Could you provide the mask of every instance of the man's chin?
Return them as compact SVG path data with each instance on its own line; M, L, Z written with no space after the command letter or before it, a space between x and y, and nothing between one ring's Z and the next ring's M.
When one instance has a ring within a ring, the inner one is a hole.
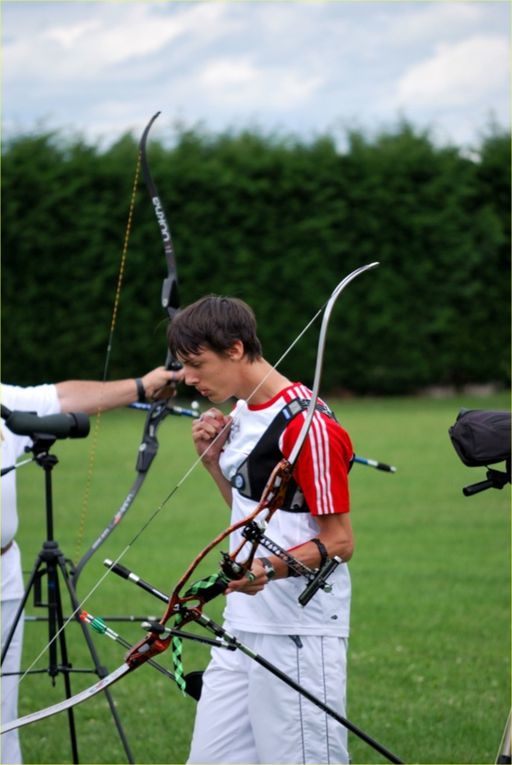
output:
M218 393L210 393L206 396L212 404L219 405L229 402L232 396L223 396Z

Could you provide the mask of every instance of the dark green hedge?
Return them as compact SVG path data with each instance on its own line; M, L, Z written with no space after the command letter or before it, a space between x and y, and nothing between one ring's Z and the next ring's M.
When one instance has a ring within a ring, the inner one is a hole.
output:
M276 360L345 274L357 266L377 259L382 265L349 286L335 310L329 333L323 389L364 393L409 393L425 386L509 381L510 315L510 135L490 128L471 160L455 147L437 147L428 134L402 124L371 139L357 131L348 135L348 148L341 152L328 135L309 143L250 132L212 136L198 131L182 132L172 149L150 140L150 166L171 222L183 305L208 292L237 295L255 307L266 358ZM106 151L56 133L19 137L3 146L2 310L3 380L25 384L76 377L101 378L137 153L137 140L127 135ZM109 377L136 375L165 360L165 323L160 305L160 283L166 271L158 228L142 181L138 190ZM318 325L295 347L281 369L292 378L312 381Z

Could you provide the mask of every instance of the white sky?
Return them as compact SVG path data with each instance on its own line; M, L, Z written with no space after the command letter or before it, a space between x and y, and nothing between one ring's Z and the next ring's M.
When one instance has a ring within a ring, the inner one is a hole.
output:
M430 127L437 142L472 146L492 120L505 127L510 127L510 7L508 0L368 2L219 1L199 2L60 1L50 2L2 1L2 122L3 138L42 127L69 130L83 134L87 139L111 141L129 129L138 135L153 112L163 111L154 132L168 139L176 122L189 126L199 123L211 131L249 127L292 134L308 139L326 130L340 139L347 127L371 131L391 127L403 116L419 127Z

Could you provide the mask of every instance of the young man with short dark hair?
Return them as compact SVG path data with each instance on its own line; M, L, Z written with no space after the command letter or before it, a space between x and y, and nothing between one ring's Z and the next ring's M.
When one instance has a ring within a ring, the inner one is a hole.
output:
M297 601L306 583L303 577L295 577L283 560L260 547L249 573L227 585L224 618L225 628L339 712L345 714L346 664L351 588L347 562L353 554L353 540L349 514L348 472L354 454L349 436L323 402L319 401L305 442L295 465L292 485L281 508L274 513L264 533L310 568L317 568L328 557L339 556L343 561L331 576L332 592L319 590L304 609ZM183 365L184 380L214 404L221 404L234 397L238 401L229 417L213 406L192 424L192 435L198 453L231 510L231 523L244 519L256 506L273 467L284 456L288 458L300 432L311 392L304 384L292 382L264 360L253 311L242 300L209 295L177 313L168 331L169 349ZM198 705L189 763L348 763L347 730L244 654L214 648L209 666L204 674L202 695ZM242 539L237 531L229 539L233 551Z

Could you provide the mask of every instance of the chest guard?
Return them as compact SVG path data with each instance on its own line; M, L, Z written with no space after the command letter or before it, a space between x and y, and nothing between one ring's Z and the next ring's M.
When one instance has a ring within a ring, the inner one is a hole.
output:
M249 455L240 465L231 479L231 484L242 496L256 501L260 499L270 475L275 466L284 457L278 446L280 437L289 422L299 414L307 409L309 405L309 399L296 398L283 407L279 413L274 418ZM305 513L310 512L300 488L292 478L289 483L281 509L288 512L298 512ZM325 405L317 403L315 409L336 421L334 413Z

